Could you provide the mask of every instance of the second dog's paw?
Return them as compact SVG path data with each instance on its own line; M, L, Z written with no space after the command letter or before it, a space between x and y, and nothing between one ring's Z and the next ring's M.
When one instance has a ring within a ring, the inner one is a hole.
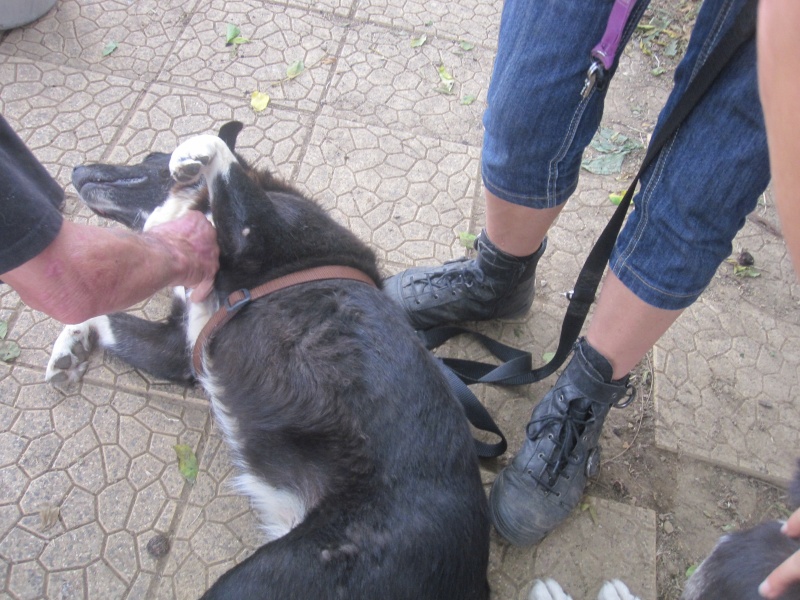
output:
M533 587L530 592L528 600L573 600L561 587L555 580L549 578L544 580L536 580Z
M632 594L624 583L617 579L609 581L606 581L600 591L598 596L598 600L638 600L640 599Z
M201 175L204 168L211 164L218 155L227 155L225 161L229 162L232 155L225 144L218 137L210 135L198 135L184 142L173 151L169 164L172 177L180 183L187 184L196 181Z
M45 380L52 383L58 383L77 382L81 380L88 366L88 358L94 344L94 330L88 321L77 325L71 325L64 328L54 344L50 359L47 366Z

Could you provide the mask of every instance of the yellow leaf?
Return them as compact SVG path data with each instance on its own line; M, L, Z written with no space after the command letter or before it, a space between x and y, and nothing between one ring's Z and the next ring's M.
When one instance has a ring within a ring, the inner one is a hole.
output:
M251 97L251 105L252 109L256 112L260 112L266 109L270 101L270 96L267 94L256 90L252 92Z

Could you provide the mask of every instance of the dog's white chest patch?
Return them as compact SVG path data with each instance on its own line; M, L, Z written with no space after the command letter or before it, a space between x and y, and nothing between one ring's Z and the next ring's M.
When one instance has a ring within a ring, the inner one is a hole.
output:
M187 300L187 317L186 332L187 342L190 348L194 348L194 346L200 333L213 315L218 310L219 306L216 298L209 298L201 303L196 303Z
M231 451L234 464L241 473L234 478L233 485L237 491L250 497L253 508L258 512L263 530L269 542L286 534L304 519L307 511L306 503L296 494L288 490L278 488L270 484L262 477L255 474L253 469L243 457L241 451L241 431L238 420L231 415L219 398L223 397L224 392L211 375L205 375L200 381L210 398L215 420L222 432L226 442Z

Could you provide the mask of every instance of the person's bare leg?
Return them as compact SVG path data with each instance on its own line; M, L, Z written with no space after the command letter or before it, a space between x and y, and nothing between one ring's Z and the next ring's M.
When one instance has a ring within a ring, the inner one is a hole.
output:
M617 380L627 375L674 322L683 311L659 309L644 302L629 290L613 273L609 272L605 281L586 336L588 343L608 360L613 368L613 378Z
M564 205L546 209L534 209L511 203L501 199L490 192L485 190L486 210L486 234L493 244L505 253L518 257L529 256L538 250L548 230L559 214Z

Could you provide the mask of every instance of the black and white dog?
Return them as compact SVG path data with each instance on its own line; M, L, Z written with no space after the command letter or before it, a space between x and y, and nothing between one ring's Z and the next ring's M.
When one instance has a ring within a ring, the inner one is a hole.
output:
M316 280L285 288L245 305L206 344L200 378L239 470L238 486L250 495L270 540L250 557L223 575L203 597L218 599L397 599L464 600L488 598L489 520L476 455L466 418L434 360L419 342L401 310L382 295L375 257L352 233L335 223L318 205L267 173L254 170L232 152L241 124L225 124L218 136L202 135L187 140L170 155L153 155L131 168L93 165L76 168L72 178L83 200L97 212L135 228L147 228L196 208L208 211L217 229L222 257L213 295L205 306L176 300L172 315L164 322L149 322L124 314L114 314L65 328L55 345L46 376L53 381L80 380L93 342L137 368L179 382L193 379L189 352L202 326L231 293L325 264L357 269L376 285L349 279Z

